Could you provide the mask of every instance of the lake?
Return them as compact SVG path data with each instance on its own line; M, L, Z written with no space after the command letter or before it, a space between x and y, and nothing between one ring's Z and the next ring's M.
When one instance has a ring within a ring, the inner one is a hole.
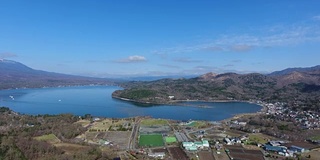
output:
M188 106L172 105L150 105L148 106L119 100L111 97L112 92L121 88L114 86L83 86L79 87L44 88L38 89L25 89L3 90L0 91L0 106L5 106L19 113L35 115L40 114L52 114L71 113L77 115L81 115L90 114L94 116L120 118L138 116L151 116L155 118L159 118L181 120L187 120L191 119L196 120L202 120L217 121L230 118L236 114L245 113L252 113L260 111L262 107L258 105L244 102L184 102ZM197 106L204 106L202 107L195 107Z

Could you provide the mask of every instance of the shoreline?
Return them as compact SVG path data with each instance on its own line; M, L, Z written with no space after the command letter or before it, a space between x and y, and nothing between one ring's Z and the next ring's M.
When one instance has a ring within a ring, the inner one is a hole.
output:
M176 103L187 102L206 102L213 103L218 102L216 103L225 102L243 102L253 104L254 104L264 107L261 104L250 101L240 100L170 100L166 103L147 102L143 101L136 100L125 98L124 98L117 96L112 95L112 99L113 98L121 100L130 102L134 102L143 104L147 104L162 105L180 105Z
M219 121L221 122L225 122L230 121L236 119L238 119L244 116L254 116L264 114L266 113L268 109L265 105L256 103L253 103L262 107L260 111L259 112L251 113L242 113L236 114L229 118L222 120Z
M173 105L185 107L191 107L202 108L208 108L207 107L195 106L183 105L177 103L182 102L205 102L212 103L219 102L217 103L230 102L240 102L254 104L260 106L262 106L261 107L260 111L252 113L243 113L235 114L231 117L226 119L220 120L217 122L224 122L240 118L244 116L251 116L258 115L266 113L267 109L268 109L264 104L256 103L251 101L237 100L173 100L168 102L173 102L171 103L158 103L144 102L131 99L124 98L112 95L112 99L113 98L124 101L138 103L149 105ZM208 107L209 108L211 108L212 107ZM196 121L198 121L197 119Z

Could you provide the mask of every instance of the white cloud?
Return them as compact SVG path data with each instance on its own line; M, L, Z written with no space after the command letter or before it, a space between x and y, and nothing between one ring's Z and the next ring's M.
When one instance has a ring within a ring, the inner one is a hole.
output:
M143 56L135 55L133 56L129 56L128 58L117 60L114 62L121 63L131 63L140 62L144 62L148 60Z
M314 23L306 24L301 24L283 25L279 25L266 27L262 27L248 34L222 35L215 39L210 40L204 43L200 43L192 45L185 46L181 46L160 49L156 51L158 55L174 54L180 53L205 52L216 52L218 53L223 52L238 51L245 52L253 50L251 49L262 47L260 48L272 47L293 45L300 44L308 42L316 42L320 41L320 26ZM320 20L320 15L313 18Z

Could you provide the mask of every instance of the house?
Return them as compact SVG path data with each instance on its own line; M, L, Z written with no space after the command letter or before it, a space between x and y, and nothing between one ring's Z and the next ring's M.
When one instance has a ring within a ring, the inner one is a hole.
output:
M289 154L290 153L284 152L278 152L278 154L286 157L293 156Z
M286 153L286 147L278 146L264 145L263 149L267 151L277 152L277 153L281 152Z
M96 117L92 119L94 120L92 121L99 121L101 119L97 117Z
M225 141L227 145L231 145L232 144L230 139L228 138L224 138L224 142Z
M239 122L238 124L241 126L246 126L247 122Z
M230 140L234 143L241 143L241 139L237 137L233 138Z
M295 152L301 153L305 152L305 148L300 147L292 145L292 146L288 148L289 150L294 152L297 153Z
M282 141L269 141L268 143L272 146L281 146L281 144L285 143Z

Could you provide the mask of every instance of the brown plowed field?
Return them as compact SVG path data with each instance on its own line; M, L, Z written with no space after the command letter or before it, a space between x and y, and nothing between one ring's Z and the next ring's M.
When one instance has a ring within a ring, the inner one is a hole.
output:
M172 148L168 148L170 154L174 160L188 160L188 158L183 150L179 147L170 147Z

